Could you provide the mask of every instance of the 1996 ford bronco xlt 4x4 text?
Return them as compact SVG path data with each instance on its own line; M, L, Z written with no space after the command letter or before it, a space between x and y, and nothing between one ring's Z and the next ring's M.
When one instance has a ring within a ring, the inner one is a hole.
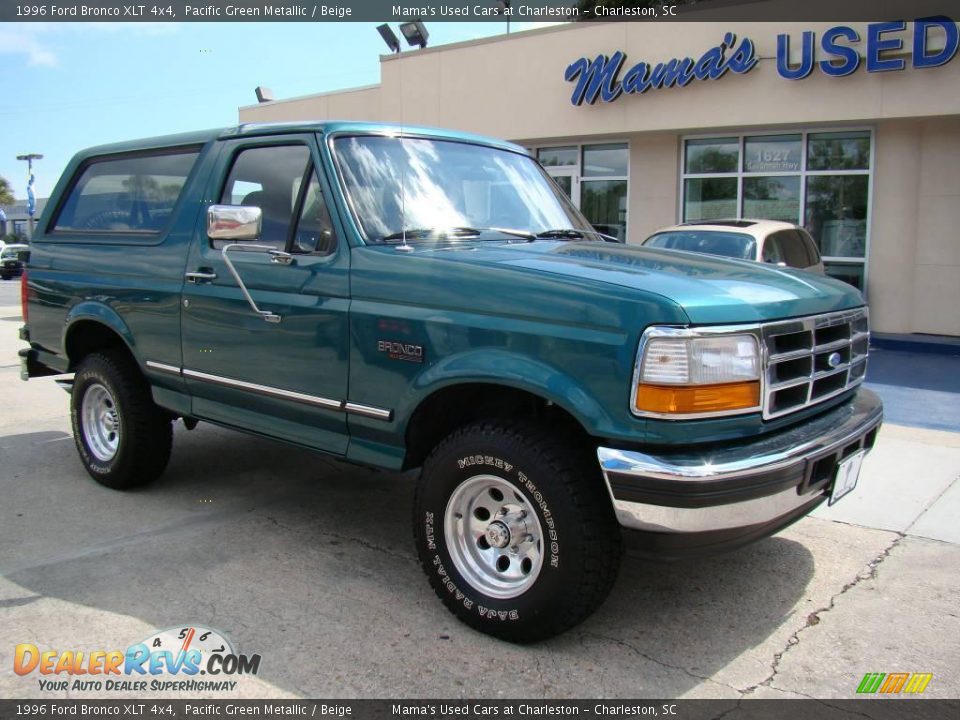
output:
M752 263L605 242L522 147L454 132L351 123L252 125L84 150L70 162L38 224L24 281L23 378L67 373L76 446L87 472L105 486L121 489L150 482L164 471L171 449L173 420L208 421L388 470L421 469L414 505L414 533L420 559L435 591L451 611L473 628L513 641L533 641L559 633L587 617L607 595L619 566L622 528L649 554L670 557L725 549L769 534L851 489L881 422L881 402L862 385L868 350L867 310L856 289L826 277Z

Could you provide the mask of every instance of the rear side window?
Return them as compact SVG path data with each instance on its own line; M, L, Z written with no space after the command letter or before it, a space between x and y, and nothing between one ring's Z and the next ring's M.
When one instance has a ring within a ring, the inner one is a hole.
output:
M86 165L79 177L74 183L56 219L53 231L137 233L157 234L166 226L199 153L199 149L186 150L99 160Z
M774 264L785 263L783 250L780 243L780 232L767 237L763 244L762 261Z
M766 245L771 246L773 241L778 242L780 251L782 254L782 262L785 262L789 267L802 268L808 267L812 264L808 255L807 249L799 233L793 230L788 230L777 232L768 239Z
M819 264L821 260L816 244L811 236L804 230L799 230L798 232L806 248L810 266Z

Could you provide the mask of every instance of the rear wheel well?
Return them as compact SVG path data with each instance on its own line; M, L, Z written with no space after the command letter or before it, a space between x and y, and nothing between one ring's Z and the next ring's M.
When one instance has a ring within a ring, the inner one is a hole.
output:
M125 353L133 359L133 355L126 343L119 334L103 323L93 320L81 320L71 325L66 336L64 349L69 361L69 370L75 371L80 362L89 354L106 350L119 351Z
M406 453L404 469L419 467L430 453L444 438L465 425L480 420L502 420L533 419L547 424L555 434L570 438L571 442L587 443L590 437L581 424L568 412L552 402L530 392L500 385L481 383L470 383L443 388L430 395L417 407L408 424L406 434Z

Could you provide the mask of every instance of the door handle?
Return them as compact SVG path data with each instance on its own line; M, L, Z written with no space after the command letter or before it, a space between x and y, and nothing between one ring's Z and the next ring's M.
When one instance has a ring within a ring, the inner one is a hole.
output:
M205 283L216 279L217 275L214 271L202 271L185 272L185 277L188 282L196 284Z
M290 265L293 263L294 257L289 253L277 250L273 250L268 253L270 257L270 262L276 264L285 265Z

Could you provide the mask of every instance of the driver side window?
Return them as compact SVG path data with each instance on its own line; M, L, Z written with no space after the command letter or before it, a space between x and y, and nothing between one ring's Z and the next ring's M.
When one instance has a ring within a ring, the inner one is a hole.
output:
M282 250L286 249L300 187L310 162L310 150L304 145L278 146L274 145L244 149L236 156L220 199L221 204L243 205L259 207L262 212L261 238L257 242ZM212 241L214 247L222 246L223 241Z

